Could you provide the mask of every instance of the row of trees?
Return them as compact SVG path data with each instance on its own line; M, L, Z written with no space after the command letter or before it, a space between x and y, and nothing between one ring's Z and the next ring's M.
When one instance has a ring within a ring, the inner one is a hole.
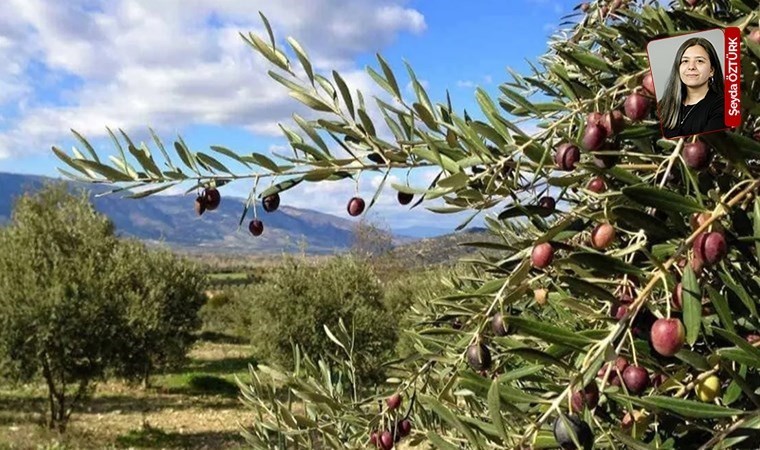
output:
M10 380L27 381L42 378L47 386L49 403L49 425L63 431L73 410L92 393L96 381L107 376L119 376L147 384L152 370L180 361L184 357L200 324L198 312L204 301L205 276L198 268L163 251L153 251L136 242L116 238L112 222L94 210L85 193L72 194L65 185L50 185L35 193L28 193L17 200L10 225L0 230L0 375Z

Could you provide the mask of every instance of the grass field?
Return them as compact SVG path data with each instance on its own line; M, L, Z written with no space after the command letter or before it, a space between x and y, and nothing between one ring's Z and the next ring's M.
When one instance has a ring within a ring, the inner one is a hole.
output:
M68 430L63 437L44 427L42 414L47 406L45 392L41 385L19 387L12 390L0 384L0 449L99 449L122 448L147 449L171 448L192 449L234 449L247 448L239 433L239 424L252 420L252 413L237 399L237 387L234 381L235 374L243 381L247 380L248 364L252 361L248 346L239 344L199 342L189 354L190 360L182 370L156 375L151 382L152 386L148 390L118 382L99 383L94 396L84 407L73 414Z

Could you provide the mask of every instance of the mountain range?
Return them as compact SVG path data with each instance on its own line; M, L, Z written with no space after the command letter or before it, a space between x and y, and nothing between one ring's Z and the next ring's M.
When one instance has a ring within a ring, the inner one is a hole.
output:
M125 198L118 194L96 196L109 190L110 186L65 181L73 189L83 188L90 191L90 198L95 208L113 221L118 234L137 238L147 243L168 245L172 249L193 253L275 253L301 251L311 254L321 254L338 252L351 248L356 222L324 213L281 205L277 211L265 214L265 238L254 238L247 230L248 219L239 227L240 218L245 204L245 199L225 197L217 210L207 212L198 217L193 209L194 195L155 195L138 200ZM26 192L39 189L46 183L60 180L43 176L7 173L0 172L0 224L7 223L10 218L15 199ZM447 230L435 228L421 227L404 229L402 234L392 235L394 244L409 243L417 239L444 234Z

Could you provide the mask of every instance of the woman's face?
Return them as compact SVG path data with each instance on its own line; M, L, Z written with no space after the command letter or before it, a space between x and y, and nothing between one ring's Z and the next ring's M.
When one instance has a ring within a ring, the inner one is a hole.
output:
M709 56L706 50L700 45L695 45L686 49L681 58L679 70L681 80L687 87L699 87L707 83L714 72L710 62Z

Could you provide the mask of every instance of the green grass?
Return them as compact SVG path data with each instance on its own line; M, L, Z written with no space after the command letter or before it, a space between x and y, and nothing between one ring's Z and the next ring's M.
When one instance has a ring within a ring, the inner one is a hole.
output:
M180 394L193 396L202 395L219 395L229 397L237 397L239 390L234 378L236 374L226 374L222 376L211 375L203 373L181 373L170 375L162 376L153 383L153 387L160 389L165 392L175 394ZM245 382L248 371L236 373L241 381Z

